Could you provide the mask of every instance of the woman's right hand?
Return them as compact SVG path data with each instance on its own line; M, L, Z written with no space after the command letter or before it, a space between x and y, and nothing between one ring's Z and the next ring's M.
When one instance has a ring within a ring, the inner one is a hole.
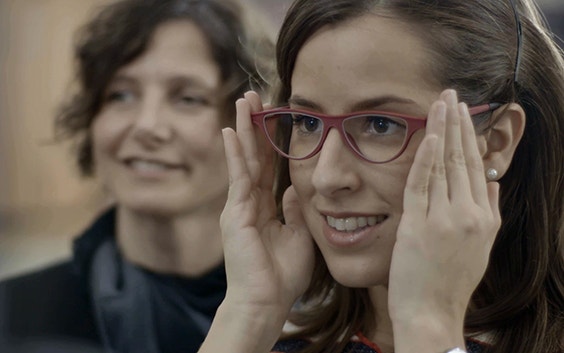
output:
M227 346L231 352L241 351L256 352L268 351L278 337L288 314L294 302L306 289L310 282L314 261L313 242L306 225L293 187L289 187L284 196L283 205L285 225L276 218L276 206L273 194L274 177L273 150L261 131L252 124L250 113L262 110L261 98L254 92L247 92L245 97L237 101L237 131L227 128L223 130L225 148L229 173L229 189L228 198L221 217L221 225L228 286L226 297L218 311L210 332L200 352L210 352ZM217 339L226 343L219 347Z

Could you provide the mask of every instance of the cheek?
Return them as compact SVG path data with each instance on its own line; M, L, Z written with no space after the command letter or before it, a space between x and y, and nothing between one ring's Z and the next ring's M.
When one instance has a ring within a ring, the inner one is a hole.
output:
M175 131L177 136L188 149L199 155L204 155L213 153L217 150L223 151L223 141L221 132L222 126L219 115L215 110L204 113L197 116L185 117L180 117L173 123L172 127Z
M206 146L202 152L211 161L213 165L217 167L217 172L227 174L227 165L224 146L223 141L221 134L216 135L211 137Z
M93 151L95 156L105 153L111 152L118 148L121 141L125 139L130 123L125 119L117 119L114 117L106 115L100 115L94 119L90 130L93 147Z
M125 130L106 116L97 116L91 124L90 130L92 145L92 151L93 165L96 177L102 184L111 189L112 172L113 170L112 164L122 139L120 132Z
M105 131L105 127L103 123L97 118L93 123L90 131L92 142L92 149L94 161L95 165L99 165L101 156L105 150L109 150L109 146L111 140L108 135Z
M390 192L393 192L393 197L400 198L403 204L403 195L408 176L418 147L423 137L423 133L416 133L412 138L407 147L400 157L388 163L382 165L383 167L380 175L372 179L382 182L387 181L387 187Z
M313 158L303 161L289 160L289 168L290 180L296 191L299 199L303 200L306 197L313 192L312 176L314 165L308 162L313 162Z
M180 134L181 134L182 143L186 152L194 158L201 160L212 158L221 158L221 160L225 160L225 154L221 132L217 125L204 127L202 126L192 129L188 128L184 128Z
M403 196L407 179L411 165L411 161L396 160L398 161L391 162L389 166L378 173L367 179L366 183L370 183L368 188L373 189L375 194L381 195L389 204L403 207Z

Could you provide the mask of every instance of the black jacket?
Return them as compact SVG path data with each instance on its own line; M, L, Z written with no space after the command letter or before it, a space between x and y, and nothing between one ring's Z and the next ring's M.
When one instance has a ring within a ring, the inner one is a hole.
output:
M111 209L104 214L75 241L73 258L37 271L0 282L0 352L4 352L2 345L10 344L16 347L22 347L41 342L41 347L52 345L59 347L59 352L71 352L60 347L80 347L86 350L93 348L101 350L102 346L87 286L87 265L90 261L95 249L106 239L113 236L115 229L115 210ZM41 352L51 352L43 348Z
M79 278L73 270L73 265L70 260L47 268L40 271L5 281L0 284L0 338L5 344L9 342L16 347L28 346L34 342L41 342L42 351L48 352L46 346L50 344L56 346L78 347L91 350L97 347L101 350L101 344L87 291L80 284Z
M155 274L130 264L121 257L115 243L116 209L110 209L100 217L81 235L74 241L73 258L66 261L32 273L0 282L0 353L68 353L73 352L88 353L93 352L146 353L186 353L195 352L203 340L217 308L223 299L226 288L225 270L222 264L205 275L193 279Z

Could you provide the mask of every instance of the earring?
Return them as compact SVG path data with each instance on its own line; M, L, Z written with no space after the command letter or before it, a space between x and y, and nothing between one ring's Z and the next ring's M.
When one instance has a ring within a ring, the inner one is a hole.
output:
M497 180L498 176L498 172L497 170L493 168L488 168L486 172L486 176L488 180L493 181Z

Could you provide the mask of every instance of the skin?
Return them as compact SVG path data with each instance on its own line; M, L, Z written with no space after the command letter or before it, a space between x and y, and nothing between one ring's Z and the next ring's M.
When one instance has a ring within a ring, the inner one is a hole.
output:
M402 199L406 181L416 150L423 136L423 131L418 131L402 155L389 163L382 164L360 163L358 158L346 145L336 130L331 130L319 154L307 160L290 161L290 175L301 205L307 224L335 279L346 286L361 287L386 284L388 276L395 236L403 211ZM294 108L335 115L365 110L380 110L420 116L426 116L432 103L441 92L437 87L430 88L425 82L413 78L424 76L423 64L427 59L423 53L422 44L415 37L403 36L403 40L397 40L395 32L407 30L395 22L384 19L373 28L371 18L356 22L354 26L344 26L337 29L326 28L316 33L301 50L297 58L292 81L292 94L289 105ZM387 217L380 225L368 228L369 232L336 232L327 225L327 216L343 219L349 217L372 216ZM345 246L332 244L330 237L346 238ZM403 70L390 70L398 66Z
M494 167L502 174L506 171L524 126L524 112L512 103L495 114L501 121L487 134L476 136L466 105L458 102L455 91L438 87L425 69L424 63L430 61L423 42L401 21L370 14L317 31L300 50L292 78L291 107L334 115L369 109L388 110L400 113L428 117L427 128L415 134L404 153L396 160L381 165L365 162L352 153L336 131L331 130L319 154L307 160L290 162L292 186L286 191L283 202L286 225L276 221L272 194L272 152L263 136L250 122L250 112L263 110L257 94L249 93L237 103L237 132L225 128L224 135L230 178L229 197L222 216L222 225L228 281L228 292L200 353L222 351L268 352L278 336L293 302L307 287L313 266L313 239L320 249L333 277L343 285L368 288L378 315L376 331L364 333L386 352L440 352L456 346L464 347L463 320L470 297L485 271L490 250L501 222L498 207L498 183L485 180L485 168ZM382 215L384 222L351 233L335 231L326 222L326 215L340 217ZM350 243L333 240L336 238L353 239ZM258 332L250 340L246 332Z
M146 52L132 62L119 70L107 88L103 108L94 121L92 131L96 169L97 174L117 203L118 221L117 234L119 245L127 259L153 271L191 276L201 275L222 262L222 251L218 219L226 198L228 179L221 133L221 115L216 97L220 82L220 72L212 57L210 49L202 32L190 21L172 21L159 25Z

